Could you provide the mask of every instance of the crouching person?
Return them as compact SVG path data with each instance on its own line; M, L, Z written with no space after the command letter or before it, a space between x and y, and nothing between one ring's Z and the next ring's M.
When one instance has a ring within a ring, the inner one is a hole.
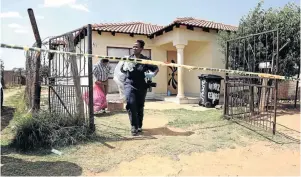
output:
M110 68L111 69L108 64L109 62L109 60L107 59L101 59L98 63L94 65L93 73L96 81L95 84L97 84L101 89L104 93L105 97L105 100L108 93L108 80L110 72ZM105 112L105 109L102 109L102 112Z

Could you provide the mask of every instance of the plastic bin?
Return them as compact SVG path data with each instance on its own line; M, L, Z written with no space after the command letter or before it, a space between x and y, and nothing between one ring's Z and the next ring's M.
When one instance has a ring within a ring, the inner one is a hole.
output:
M221 84L221 80L223 80L223 77L217 75L207 74L203 74L199 76L198 76L200 80L200 98L199 105L201 106L205 106L206 108L210 108L214 107L219 104L220 94Z

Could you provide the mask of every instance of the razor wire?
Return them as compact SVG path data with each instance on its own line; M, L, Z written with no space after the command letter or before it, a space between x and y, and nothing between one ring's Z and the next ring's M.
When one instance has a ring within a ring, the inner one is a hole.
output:
M1 43L1 48L7 48L20 50L29 51L35 51L40 53L43 52L53 53L60 54L67 54L71 55L89 57L93 57L101 59L105 59L119 61L124 61L128 62L144 64L148 64L160 66L164 66L181 67L189 70L190 71L194 70L209 71L233 74L249 76L251 75L256 76L262 78L274 79L296 81L300 81L300 79L292 77L277 75L264 73L250 72L242 71L238 70L222 69L218 68L202 67L186 65L178 64L167 62L157 61L153 60L149 60L138 58L123 57L105 56L93 54L83 53L77 53L55 50L46 49L33 47L24 46L8 44Z
M44 78L48 78L49 70L51 70L52 76L53 77L54 77L58 80L56 81L60 81L64 80L64 81L68 80L69 81L73 79L71 78L63 78L65 79L60 78L60 76L65 75L71 75L71 70L67 69L64 74L63 72L65 71L58 72L57 69L53 68L50 68L48 59L49 61L48 54L50 52L42 52L41 55L41 69L40 73L43 79ZM28 58L32 59L25 63L32 61L31 65L27 66L29 70L34 70L34 58L36 58L39 53L39 51L29 50L24 50L24 54L26 58ZM42 48L44 48L48 51L49 39L53 37L54 36L50 36L45 38L42 40ZM86 63L84 63L85 65L78 69L80 74L85 69ZM80 54L81 53L83 49L78 46L75 47L79 50ZM62 56L65 61L68 61L65 59L69 57L63 54ZM69 66L69 62L66 62L65 64L66 66L64 67L68 68ZM36 42L31 46L36 47L37 47L37 43ZM30 73L28 73L29 75L33 77L34 76ZM47 74L45 77L43 72L44 72ZM65 41L63 42L67 42L66 38ZM65 46L63 49L66 48Z
M52 78L56 78L56 81L65 81L69 82L69 81L73 80L72 77L66 77L60 78L63 76L70 76L72 75L71 66L70 61L69 63L70 56L67 56L69 55L65 53L61 53L62 61L64 62L60 63L67 69L65 70L60 70L60 68L57 68L53 67L49 68L51 71L51 76ZM78 68L78 73L80 76L83 71L84 73L85 68L87 65L87 59L88 58L84 57L84 62L82 66L77 66ZM60 46L58 50L67 51L69 50L67 45L64 45L64 47ZM79 50L79 51L81 54L84 49L79 46L75 46L75 48ZM67 43L68 43L67 39L65 37L62 42Z

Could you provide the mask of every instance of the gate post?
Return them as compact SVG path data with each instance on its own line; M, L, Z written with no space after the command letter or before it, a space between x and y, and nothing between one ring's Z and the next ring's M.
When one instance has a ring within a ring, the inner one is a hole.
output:
M224 89L224 107L223 111L224 117L227 116L228 110L227 112L228 108L227 110L228 104L228 83L227 85L228 79L228 73L225 74L224 84L225 88ZM226 45L226 54L225 69L228 69L228 65L229 49L229 43L227 40Z
M40 68L41 62L40 58L41 52L38 52L38 53L34 61L35 61L35 65L34 78L34 83L33 102L33 106L32 104L33 111L38 111L40 108L40 98L41 94L40 75ZM33 10L30 7L28 10L28 13L30 20L32 28L35 38L37 44L37 48L41 48L42 44L42 43L37 25L34 14Z
M48 55L48 79L47 77L48 81L48 106L50 114L51 112L51 108L52 110L51 103L51 87L50 89L51 85L50 81L51 71L51 65L52 55L50 52ZM51 47L52 45L52 41L50 38L49 41L48 45L50 50L55 50Z
M275 98L274 103L274 110L273 127L273 135L275 135L276 131L276 124L277 108L277 104L278 98L277 100L278 92L278 81L279 80L275 79L275 83L274 100ZM277 39L276 48L277 48L276 50L277 54L276 58L275 71L274 73L275 75L278 74L279 64L279 28L277 28Z
M88 73L89 97L89 127L91 131L95 131L94 117L93 102L93 68L92 58L90 55L88 58ZM92 54L92 28L91 24L88 24L87 27L88 46L88 54Z

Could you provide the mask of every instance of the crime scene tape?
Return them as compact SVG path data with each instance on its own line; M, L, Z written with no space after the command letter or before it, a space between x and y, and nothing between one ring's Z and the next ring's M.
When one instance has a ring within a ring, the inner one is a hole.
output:
M210 71L225 73L235 74L242 75L250 75L257 76L261 78L277 79L281 80L300 81L300 79L292 77L262 73L250 72L235 70L223 69L215 68L201 67L185 65L159 61L149 60L137 58L120 57L106 56L97 55L93 54L68 52L55 50L45 49L33 47L14 45L5 44L1 43L1 48L8 48L29 51L46 52L60 54L66 54L78 56L93 57L104 59L122 61L145 64L150 64L160 66L165 66L180 67L188 69L189 71L193 70Z

